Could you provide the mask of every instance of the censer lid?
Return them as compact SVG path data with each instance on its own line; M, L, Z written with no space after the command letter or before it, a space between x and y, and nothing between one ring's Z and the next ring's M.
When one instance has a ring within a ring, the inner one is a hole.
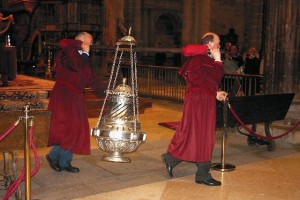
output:
M130 86L129 86L125 84L126 82L126 78L123 78L123 83L119 85L115 88L114 93L117 94L115 93L122 95L122 94L125 95L131 95L132 92Z
M122 45L127 45L131 44L135 45L136 43L136 42L135 38L131 36L131 28L130 26L128 33L129 34L125 36L118 40L118 43Z

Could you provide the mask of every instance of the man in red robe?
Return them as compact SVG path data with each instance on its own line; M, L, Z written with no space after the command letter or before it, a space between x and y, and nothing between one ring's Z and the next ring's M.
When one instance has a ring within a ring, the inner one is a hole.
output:
M60 46L61 50L58 55L55 63L56 73L56 82L50 97L49 108L51 112L51 119L48 145L53 147L46 157L52 169L59 172L63 170L74 173L79 172L79 168L71 166L72 157L73 153L80 154L90 154L90 130L84 100L83 92L86 87L91 87L98 95L103 96L105 89L104 85L100 78L96 76L91 67L89 57L90 46L92 45L93 39L92 35L86 32L82 32L77 35L75 39L64 39L60 41Z
M215 142L216 107L216 99L221 100L226 100L227 93L223 91L218 91L220 82L223 76L223 66L221 61L220 44L219 46L220 40L218 35L214 33L208 32L202 38L202 45L186 45L183 49L183 53L187 58L178 73L185 78L187 89L185 94L183 112L181 123L177 129L167 149L167 153L162 155L162 158L166 166L169 176L173 177L172 169L178 164L183 161L194 162L197 166L197 170L195 178L195 183L204 184L211 186L217 186L221 185L221 181L214 180L209 172L211 164L211 157Z

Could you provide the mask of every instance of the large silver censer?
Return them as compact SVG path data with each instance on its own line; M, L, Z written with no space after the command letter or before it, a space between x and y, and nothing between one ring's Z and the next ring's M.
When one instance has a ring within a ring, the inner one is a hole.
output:
M103 157L103 160L115 162L128 162L132 161L128 157L124 156L124 153L134 152L142 142L146 140L146 133L141 130L139 116L139 111L137 81L136 54L133 50L133 46L135 45L134 37L130 36L130 30L128 35L123 37L117 42L115 56L109 81L105 99L100 113L96 127L91 130L91 135L95 137L100 148L105 151L111 153ZM126 78L123 78L123 83L115 87L122 59L123 53L129 53L130 58L131 86L126 85ZM107 109L106 102L109 101ZM105 111L104 118L102 116ZM117 60L118 62L116 67Z

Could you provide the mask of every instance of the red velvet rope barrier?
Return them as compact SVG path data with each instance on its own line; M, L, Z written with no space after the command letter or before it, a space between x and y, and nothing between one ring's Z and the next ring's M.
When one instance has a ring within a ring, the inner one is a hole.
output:
M37 173L40 166L40 161L38 155L37 149L33 141L33 134L34 130L33 128L33 124L32 122L29 126L29 138L30 146L32 149L34 154L35 160L35 168L32 170L31 175L32 176L33 176ZM24 166L18 179L15 180L10 186L7 190L3 200L8 200L9 198L15 191L24 179L25 173L25 171ZM0 141L14 129L17 125L17 123L15 123L6 133L1 136L1 140Z
M246 130L250 133L257 137L264 139L272 140L280 138L290 133L291 132L300 125L300 121L292 127L287 131L282 134L275 136L264 136L259 134L255 132L251 129L245 124L243 122L238 116L235 112L231 105L228 103L229 110L230 110L233 115L242 126Z
M0 140L1 142L2 140L3 139L15 129L18 125L20 120L19 120L15 122L13 126L8 129L5 133L1 135Z

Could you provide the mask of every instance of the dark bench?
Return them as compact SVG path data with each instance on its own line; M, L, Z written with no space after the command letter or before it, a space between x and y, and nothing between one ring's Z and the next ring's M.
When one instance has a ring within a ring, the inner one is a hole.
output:
M265 123L265 132L266 136L272 136L272 135L269 129L271 123L275 121L284 119L288 111L294 97L295 93L287 93L285 94L278 94L262 95L252 96L234 97L229 99L229 103L232 107L234 111L242 121L246 124L252 125L252 130L256 132L256 123ZM274 140L264 140L256 137L250 134L246 134L248 137L248 144L251 145L255 144L262 145L267 145L269 150L275 150L275 144ZM224 102L217 102L217 114L216 127L224 127L224 119L223 117L224 111L223 112ZM239 123L229 110L227 112L227 127L232 127L239 126Z

